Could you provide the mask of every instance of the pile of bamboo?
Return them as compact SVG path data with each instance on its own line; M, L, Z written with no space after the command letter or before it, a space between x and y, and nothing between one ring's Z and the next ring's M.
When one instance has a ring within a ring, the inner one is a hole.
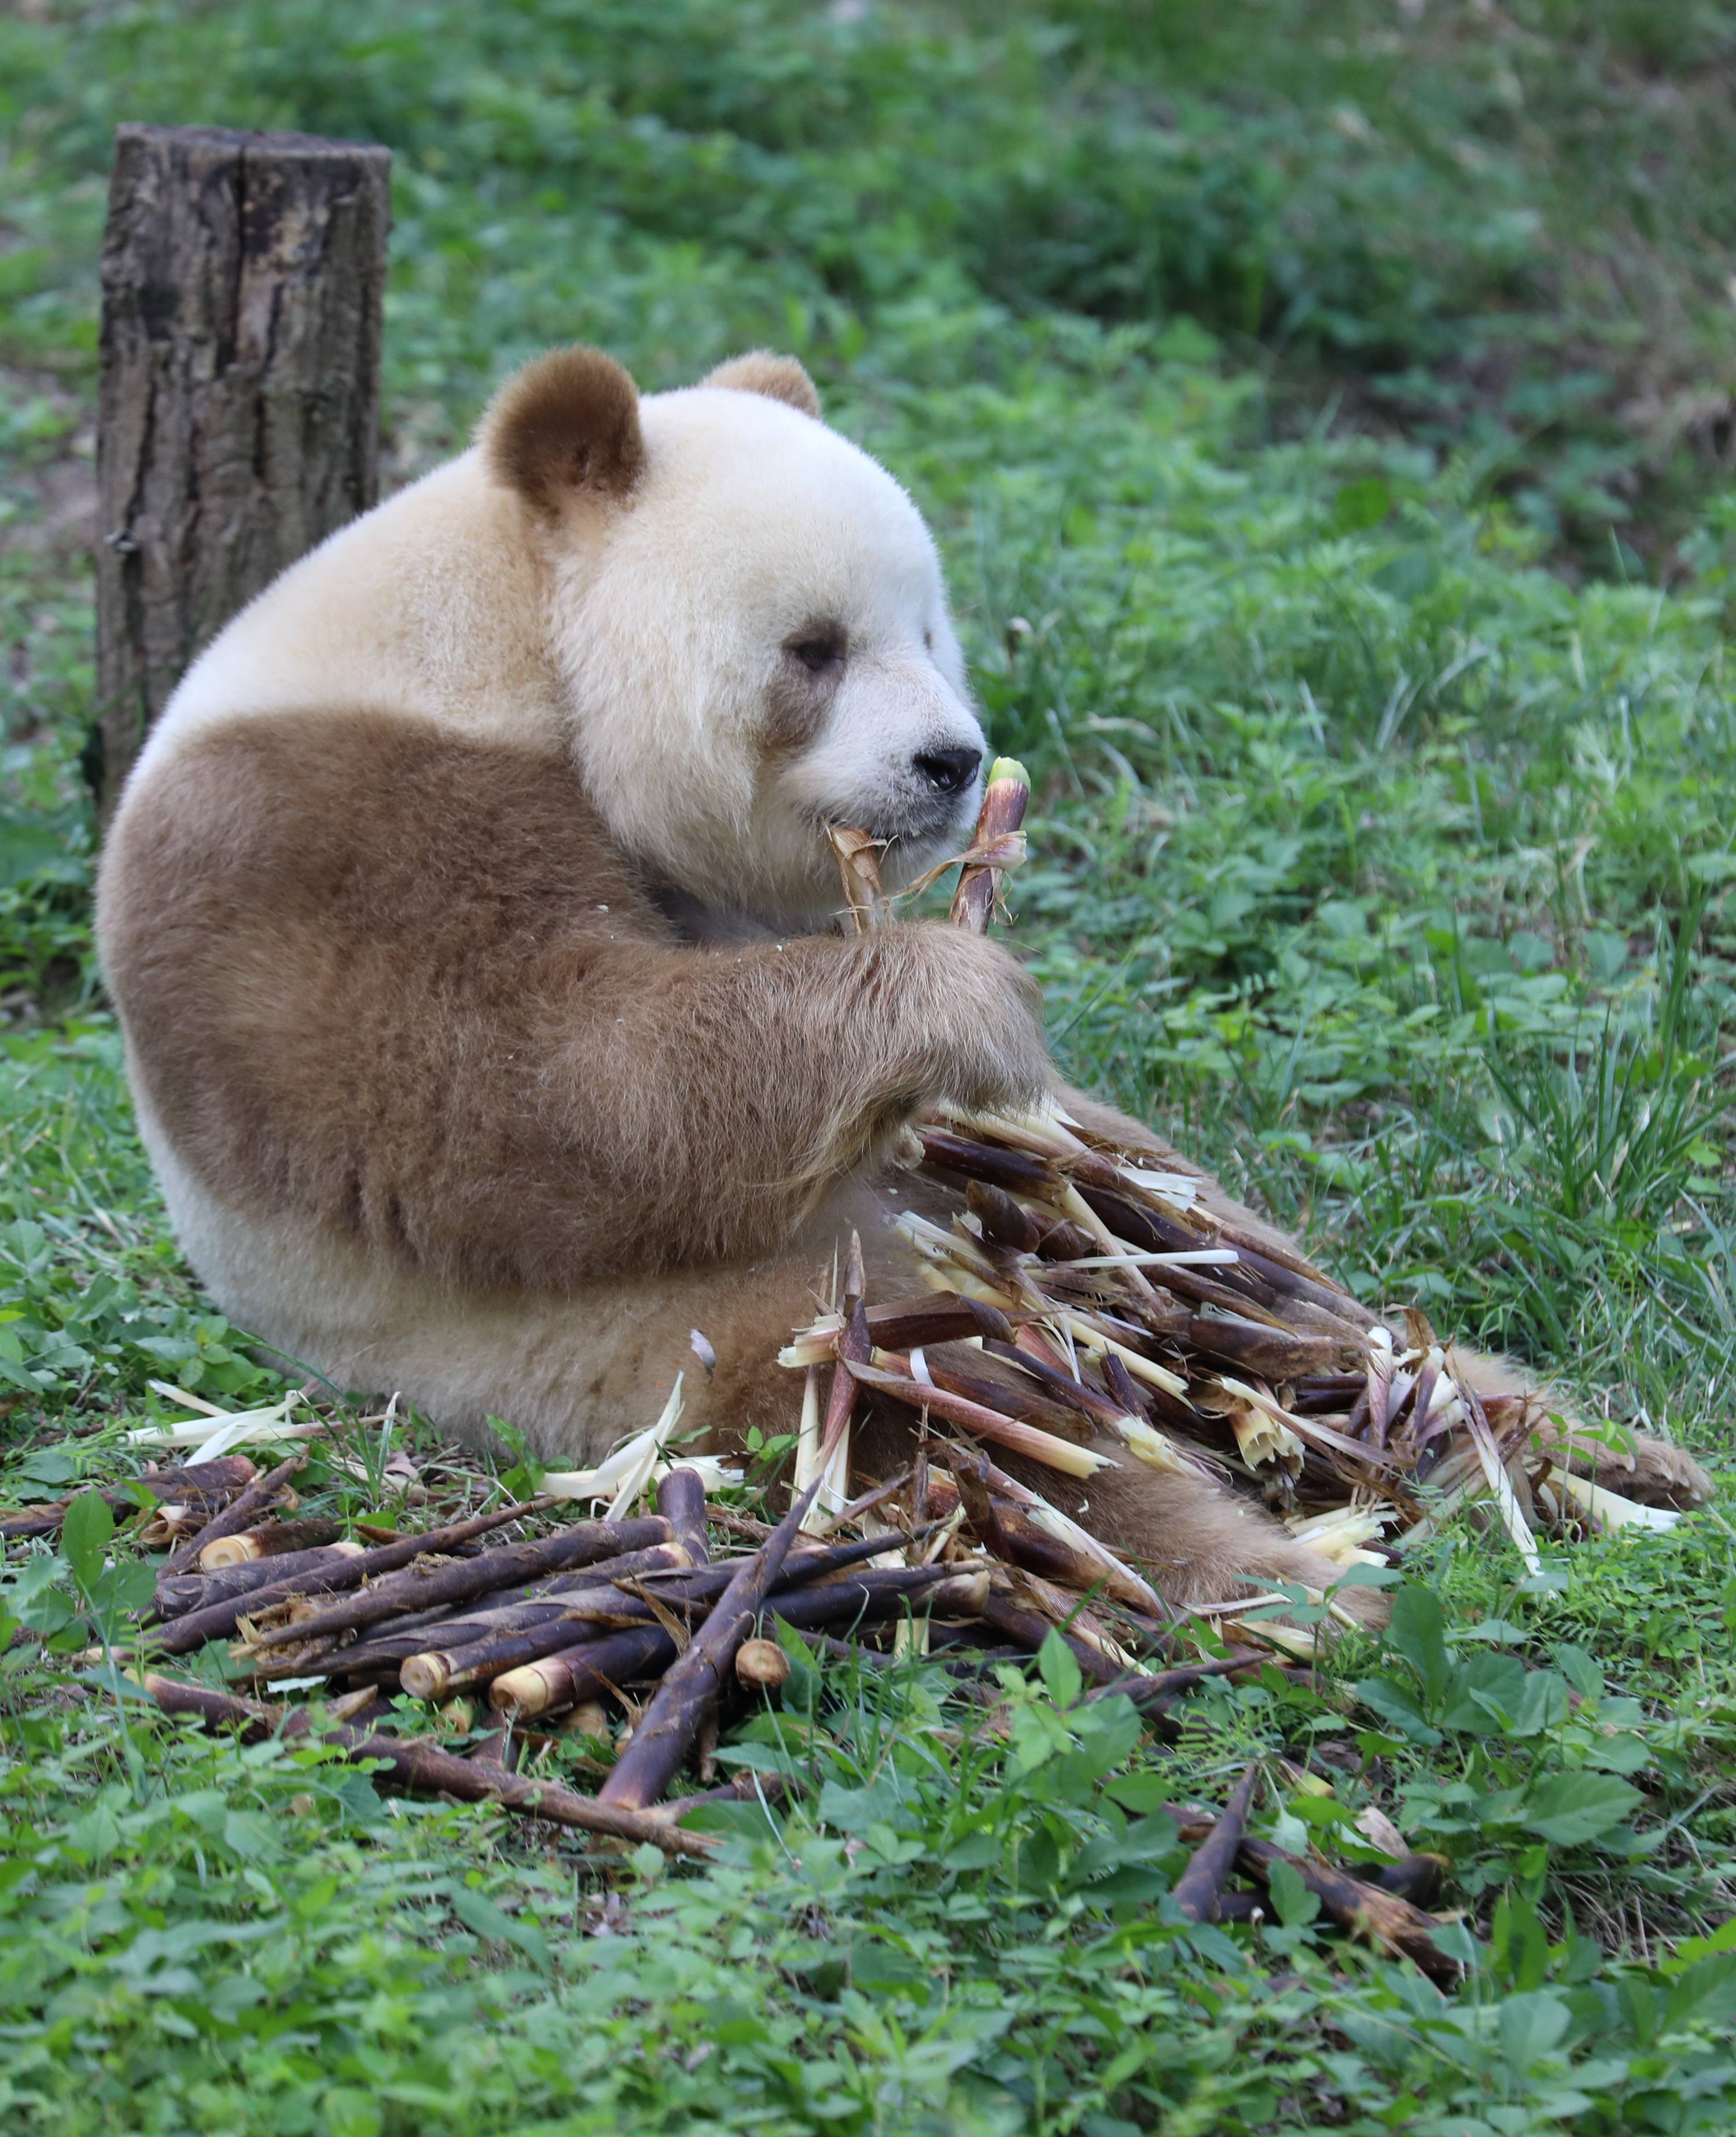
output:
M1028 1661L1051 1638L1063 1640L1080 1668L1082 1705L1126 1696L1161 1738L1176 1734L1179 1703L1208 1678L1300 1667L1253 1643L1207 1657L1165 1622L1143 1578L958 1440L936 1436L908 1468L825 1516L815 1479L773 1527L708 1497L698 1468L659 1463L653 1511L535 1529L559 1502L544 1495L372 1546L343 1537L332 1521L299 1517L293 1484L304 1452L261 1477L244 1457L153 1478L153 1487L201 1492L209 1518L163 1562L126 1663L165 1712L252 1735L304 1736L387 1770L401 1787L503 1806L615 1842L649 1842L671 1855L704 1856L717 1838L682 1822L700 1804L778 1790L764 1774L668 1799L684 1769L710 1780L711 1749L728 1716L779 1693L799 1656L884 1672L913 1647L931 1653L976 1704L980 1727L1001 1731L997 1662ZM1289 1861L1332 1918L1447 1980L1453 1971L1421 1906L1439 1882L1439 1859L1398 1854L1375 1876L1291 1855L1245 1832L1252 1775L1223 1813L1169 1806L1196 1854L1174 1896L1183 1921L1227 1921L1257 1916L1273 1863ZM224 1643L231 1675L250 1681L251 1697L161 1674L152 1664ZM395 1692L430 1702L451 1734L448 1743L386 1725ZM562 1738L602 1782L592 1797L559 1779L552 1753ZM969 1307L939 1296L914 1309L930 1341ZM858 1385L846 1361L834 1387ZM719 1535L747 1544L723 1555Z
M852 1298L800 1333L783 1359L811 1372L835 1361L838 1373L980 1446L1005 1448L1072 1477L1089 1478L1109 1459L1195 1470L1256 1496L1316 1552L1347 1570L1426 1535L1467 1497L1488 1497L1531 1573L1540 1570L1537 1531L1674 1523L1675 1513L1636 1505L1577 1474L1534 1406L1518 1398L1480 1398L1418 1310L1379 1315L1269 1234L1208 1206L1194 1176L1153 1169L1140 1153L1097 1137L1053 1105L1018 1118L941 1110L915 1132L907 1161L954 1198L950 1226L911 1210L897 1224L920 1258L925 1296L868 1307ZM996 764L951 912L954 923L981 930L996 906L1002 872L1020 859L1028 783L1022 767L1004 759ZM837 1499L849 1472L838 1378L822 1429L806 1415L797 1479L819 1475L822 1505ZM870 841L844 832L834 836L848 905L858 930L889 924ZM1016 1505L1016 1520L1075 1552L1095 1548L1051 1508L1003 1477L994 1487ZM997 1361L993 1377L925 1357L926 1345L963 1340Z

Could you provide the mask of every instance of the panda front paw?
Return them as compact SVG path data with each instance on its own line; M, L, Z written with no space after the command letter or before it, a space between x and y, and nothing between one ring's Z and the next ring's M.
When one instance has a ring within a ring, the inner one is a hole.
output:
M903 977L907 1030L916 1058L913 1064L922 1100L951 1098L977 1111L1025 1110L1037 1105L1054 1083L1054 1073L1042 1025L1040 992L1018 960L996 943L949 926L925 924L901 930L910 962Z

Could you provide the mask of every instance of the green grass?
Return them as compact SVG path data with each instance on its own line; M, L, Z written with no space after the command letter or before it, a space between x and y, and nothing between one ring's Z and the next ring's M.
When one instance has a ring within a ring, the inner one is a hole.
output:
M941 531L994 736L1039 776L1033 859L1014 897L1063 1058L1296 1222L1358 1288L1420 1300L1442 1327L1520 1351L1598 1414L1670 1429L1727 1466L1736 1339L1730 1007L1736 973L1736 694L1724 652L1736 561L1728 465L1736 206L1727 111L1736 17L1715 5L1176 4L909 8L256 2L250 6L34 7L0 22L0 1499L129 1471L120 1431L169 1411L153 1378L226 1400L275 1389L179 1267L131 1124L88 938L90 839L75 765L94 708L88 553L97 248L109 131L119 117L297 126L386 139L396 158L386 405L393 480L449 450L510 364L551 340L601 340L658 387L756 343L801 353L838 420L907 479ZM1461 1526L1409 1572L1391 1640L1342 1652L1315 1696L1271 1685L1211 1688L1170 1751L1070 1711L1064 1681L1009 1686L1010 1741L985 1740L931 1670L873 1685L800 1671L783 1707L737 1732L735 1756L801 1771L807 1793L776 1831L746 1815L726 1862L698 1875L604 1865L479 1812L396 1803L307 1751L182 1735L59 1663L124 1582L46 1554L8 1570L0 1609L32 1630L0 1660L0 2113L26 2132L552 2130L1373 2132L1723 2131L1736 2115L1729 1916L1736 1857L1736 1492L1674 1533L1583 1546L1531 1584L1497 1536ZM1476 1967L1456 1999L1321 1930L1294 1893L1270 1928L1187 1933L1162 1904L1180 1857L1154 1801L1223 1789L1252 1755L1272 1779L1262 1820L1290 1839L1374 1804L1450 1859ZM377 1437L357 1477L316 1470L309 1498L352 1516L381 1505Z

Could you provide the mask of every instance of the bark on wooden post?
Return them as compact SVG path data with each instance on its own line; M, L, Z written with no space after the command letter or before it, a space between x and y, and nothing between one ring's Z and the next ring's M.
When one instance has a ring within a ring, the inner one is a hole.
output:
M378 382L390 159L387 149L303 136L127 124L119 128L102 263L98 563L99 809L105 820L147 731L193 655L277 572L377 499Z

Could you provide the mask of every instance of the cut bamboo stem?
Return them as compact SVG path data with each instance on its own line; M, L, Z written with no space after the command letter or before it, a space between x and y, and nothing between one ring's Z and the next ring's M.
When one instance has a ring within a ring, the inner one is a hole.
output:
M1117 1666L1090 1643L1056 1626L1052 1620L1016 1603L999 1588L992 1586L980 1614L985 1624L1026 1654L1037 1654L1051 1634L1058 1632L1074 1658L1087 1681L1094 1686L1106 1684L1121 1673Z
M442 1552L542 1508L548 1502L537 1499L509 1505L433 1531L425 1532L349 1557L304 1580L294 1576L277 1581L248 1597L225 1600L178 1618L151 1638L154 1647L163 1653L187 1653L211 1639L232 1635L241 1614L265 1609L309 1593L334 1593L359 1587L364 1580L402 1568L423 1554Z
M182 1505L213 1511L249 1485L259 1473L248 1457L231 1455L218 1458L207 1463L158 1470L148 1469L135 1481L152 1492L160 1505ZM0 1541L32 1539L57 1534L76 1493L46 1506L12 1514L0 1520ZM110 1487L100 1490L100 1496L113 1512L124 1518L139 1511L138 1502L130 1491Z
M600 1800L640 1809L659 1796L683 1761L743 1640L746 1638L793 1545L817 1487L796 1501L760 1549L742 1564L705 1625L661 1682L627 1747L600 1791Z
M342 1524L327 1516L264 1521L202 1544L198 1555L198 1570L209 1573L245 1564L309 1551L333 1544L343 1539Z
M490 1703L500 1711L513 1710L528 1718L597 1696L629 1682L659 1673L675 1658L676 1641L662 1626L648 1627L582 1641L495 1677L489 1688ZM803 1631L830 1625L873 1622L897 1614L913 1598L923 1605L970 1615L975 1609L981 1575L954 1575L949 1569L897 1568L808 1583L793 1593L774 1592L767 1614Z
M716 1844L709 1836L680 1829L665 1815L605 1805L547 1781L510 1774L492 1763L474 1764L425 1743L340 1723L307 1733L359 1763L382 1762L396 1779L411 1789L474 1802L498 1801L508 1809L617 1840L650 1843L669 1855L707 1857ZM201 1686L188 1685L152 1673L143 1678L143 1687L166 1714L195 1716L208 1726L236 1728L253 1735L270 1735L285 1726L284 1710L241 1700Z
M675 1642L660 1626L650 1625L588 1640L499 1675L489 1685L489 1703L498 1711L529 1718L616 1693L619 1687L662 1672L675 1657Z
M347 1540L301 1551L221 1565L214 1571L190 1572L158 1581L153 1608L165 1621L223 1601L255 1594L275 1583L299 1577L319 1575L363 1554L364 1546Z
M790 1657L774 1640L756 1637L743 1642L736 1656L734 1667L737 1681L746 1689L765 1692L778 1689L789 1679L792 1667Z
M255 1516L275 1503L288 1488L292 1477L304 1468L308 1457L304 1451L292 1454L265 1475L253 1479L222 1511L215 1513L195 1535L171 1554L159 1570L159 1580L179 1574L196 1560L206 1548L248 1527Z
M1160 1672L1126 1673L1096 1687L1087 1695L1087 1703L1123 1695L1143 1710L1194 1688L1207 1679L1222 1676L1233 1677L1258 1668L1274 1666L1269 1654L1261 1649L1238 1649L1220 1657Z
M1244 1836L1239 1842L1236 1861L1245 1873L1267 1884L1275 1863L1289 1862L1306 1889L1315 1895L1326 1913L1343 1928L1368 1939L1391 1954L1410 1959L1437 1987L1454 1988L1461 1978L1462 1968L1436 1944L1433 1934L1443 1925L1405 1898L1320 1861L1296 1857L1270 1842Z
M1248 1767L1227 1805L1179 1878L1170 1896L1182 1920L1196 1924L1217 1920L1219 1895L1237 1859L1258 1775L1257 1767Z
M547 1536L493 1549L474 1558L455 1560L426 1569L411 1566L292 1623L260 1628L250 1642L258 1649L306 1642L372 1625L403 1612L434 1608L669 1541L672 1526L664 1517L654 1516L614 1522L597 1521L575 1524Z
M693 1468L678 1467L669 1469L658 1484L656 1494L657 1511L669 1523L673 1542L683 1549L689 1565L698 1568L709 1564L709 1547L706 1515L706 1494L703 1481Z
M1082 1479L1094 1476L1101 1468L1116 1465L1109 1458L941 1389L869 1365L853 1364L849 1369L856 1379L910 1409L926 1410L980 1438L1027 1456L1050 1468Z
M688 1573L683 1547L670 1542L591 1564L575 1573L553 1576L517 1589L485 1594L450 1609L408 1614L388 1622L360 1645L338 1649L328 1660L343 1669L398 1662L434 1644L456 1648L567 1620L569 1624L606 1604L619 1611L628 1599L619 1583L667 1572L678 1575Z

